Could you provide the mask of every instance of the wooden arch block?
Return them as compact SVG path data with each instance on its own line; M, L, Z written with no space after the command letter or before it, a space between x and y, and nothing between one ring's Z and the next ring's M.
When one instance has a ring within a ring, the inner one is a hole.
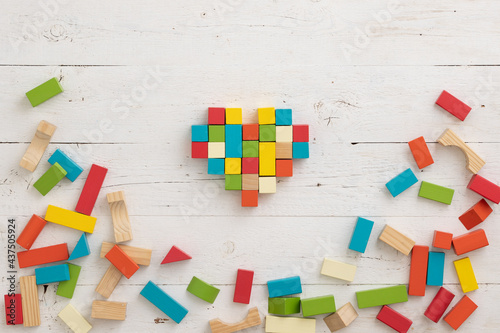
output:
M20 162L20 166L29 171L32 172L36 169L57 127L43 120L39 124L36 131L35 135Z
M108 193L107 198L111 212L114 230L115 240L118 243L128 241L133 239L132 231L123 191L117 191L119 192Z
M461 139L451 130L447 129L441 136L437 141L444 146L455 146L459 148L463 151L466 156L467 162L467 166L466 166L468 170L475 174L484 166L486 162L480 157Z
M224 322L219 319L214 319L209 322L212 333L230 333L256 326L261 324L261 319L257 307L255 307L250 309L246 318L240 322L233 324L228 324Z

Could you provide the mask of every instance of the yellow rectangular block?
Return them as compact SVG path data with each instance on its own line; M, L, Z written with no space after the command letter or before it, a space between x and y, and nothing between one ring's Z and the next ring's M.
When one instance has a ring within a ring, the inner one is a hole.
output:
M86 333L90 331L92 327L84 317L69 303L64 309L59 312L58 317L65 322L72 331L76 333Z
M51 205L49 205L45 216L45 220L50 222L68 227L89 233L93 233L96 222L96 218L61 208Z
M259 193L276 193L276 177L259 177L259 183L258 185Z
M232 124L241 125L242 123L242 109L240 108L226 108L225 115L225 123L228 124Z
M259 142L259 176L276 176L276 146L275 142Z
M315 333L316 323L316 319L310 319L294 317L284 317L270 316L266 316L265 332L268 333Z
M225 158L225 174L241 174L241 158Z
M478 285L475 276L469 257L468 257L454 261L454 264L461 286L464 293L478 289Z
M275 108L258 108L258 118L259 124L275 124L276 121L275 116Z
M357 266L352 265L337 261L325 258L322 265L321 274L332 277L351 282L353 281L356 273Z

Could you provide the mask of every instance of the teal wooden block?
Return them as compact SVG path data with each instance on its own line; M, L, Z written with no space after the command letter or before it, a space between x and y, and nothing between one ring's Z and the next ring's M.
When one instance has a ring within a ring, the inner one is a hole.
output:
M70 181L74 182L78 176L82 173L83 169L70 158L63 152L58 148L52 155L49 159L48 162L53 165L53 164L57 163L67 172L66 176Z
M445 253L441 252L436 252L430 251L428 255L427 278L427 285L432 286L442 286L443 284L444 267L445 259Z
M225 158L242 158L242 125L225 125Z
M225 173L225 159L208 158L208 174L217 175L224 175Z
M358 219L349 245L349 249L362 253L364 253L370 236L374 223L373 221L358 217Z
M407 169L394 178L387 183L386 182L386 186L389 191L393 197L395 197L403 192L413 185L418 182L418 180L410 168Z
M170 296L151 281L149 281L140 293L144 297L173 320L179 324L187 314L188 310Z
M53 78L31 90L26 93L26 95L30 102L33 107L34 107L40 104L62 92L63 92L63 89L59 82L56 78Z
M270 314L287 315L293 314L300 313L300 297L278 297L274 298L268 298L268 311Z
M220 291L221 290L209 284L194 276L191 281L187 288L187 291L205 301L211 303L215 301Z
M209 142L208 125L192 125L192 141L195 142Z
M290 109L276 109L275 111L276 121L276 125L292 125L292 110Z
M405 285L399 285L387 287L356 292L356 296L359 309L370 307L379 306L397 303L406 302L408 301L408 297L407 290Z
M421 187L418 195L421 197L436 201L450 205L452 201L454 194L454 190L452 189L437 185L428 182L422 181Z
M70 256L68 260L70 261L81 257L90 255L90 250L88 242L86 235L86 233L84 232L77 243Z
M35 269L36 281L37 285L57 282L70 280L70 275L69 268L67 264L63 264L59 265L52 266L39 268Z
M44 196L60 181L66 176L67 172L57 163L54 164L32 185Z
M299 276L295 276L286 278L273 280L267 282L269 294L270 298L285 296L289 295L302 293L301 281Z
M333 295L328 295L324 296L317 297L304 299L301 300L302 310L303 317L307 317L321 314L332 313L336 311L335 299Z
M302 159L309 158L309 142L293 142L292 147L292 155L294 159Z

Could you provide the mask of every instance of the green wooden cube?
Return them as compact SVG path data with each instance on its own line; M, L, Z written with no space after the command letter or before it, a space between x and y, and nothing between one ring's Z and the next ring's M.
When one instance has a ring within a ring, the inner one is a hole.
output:
M240 174L226 174L225 177L225 189L228 190L242 190L242 175Z
M209 142L225 142L225 126L223 125L209 125Z
M303 317L307 317L321 314L332 313L336 311L335 299L333 295L327 295L311 298L301 300L302 310Z
M259 128L259 141L264 142L275 142L276 140L276 126L274 125L260 125Z
M242 157L259 157L259 146L258 141L243 141L242 143L243 153Z
M81 266L76 265L68 263L67 263L69 270L70 276L70 280L64 281L59 282L58 288L56 294L63 297L70 298L70 299L73 297L74 291L76 287L79 275L81 270Z
M34 107L40 104L62 92L63 92L63 89L59 82L56 78L53 78L31 90L26 93L26 95L30 102L33 107Z
M405 285L399 285L387 287L356 292L356 295L358 306L360 309L369 307L380 306L397 303L406 302L408 301L408 296L407 291Z
M220 290L217 288L209 284L194 276L191 281L186 290L194 295L207 302L212 303L216 300Z
M436 201L450 205L452 201L454 193L454 190L449 188L422 181L418 196Z
M57 162L49 168L33 185L44 197L60 180L62 180L66 176L67 172Z
M300 313L300 297L278 297L274 298L268 298L268 311L270 314L287 315L293 314Z

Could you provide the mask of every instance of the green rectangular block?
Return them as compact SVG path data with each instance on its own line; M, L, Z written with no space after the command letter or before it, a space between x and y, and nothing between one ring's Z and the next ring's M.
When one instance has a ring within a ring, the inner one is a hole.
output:
M333 295L328 295L324 296L316 297L301 300L302 310L303 317L307 317L321 314L332 313L336 311L335 299Z
M70 299L73 297L74 291L76 287L79 276L81 270L81 266L76 265L68 263L67 263L69 270L70 276L70 280L65 281L61 281L58 286L57 292L56 294L63 297L70 298Z
M60 181L68 174L57 162L49 168L33 185L40 193L44 196Z
M225 177L225 189L228 190L242 190L242 175L240 174L226 174Z
M454 193L454 190L452 189L437 185L423 181L420 188L419 195L421 197L436 201L450 205L452 201Z
M198 297L206 302L213 303L217 297L220 291L219 289L209 284L194 276L191 281L187 288L187 291Z
M209 136L209 142L225 142L225 126L223 125L209 125L209 130L208 128Z
M275 142L276 140L276 126L274 125L260 125L259 128L259 141L264 142Z
M293 314L300 313L300 297L278 297L274 298L268 298L268 311L270 314L287 315Z
M63 92L63 89L59 82L56 78L53 78L31 90L26 93L26 95L30 102L33 107L34 107L40 104L62 92Z
M370 307L379 306L397 303L406 302L408 301L408 296L407 291L405 285L399 285L387 287L356 292L356 296L359 309Z
M243 152L243 157L259 157L259 142L257 141L244 141L242 142Z

